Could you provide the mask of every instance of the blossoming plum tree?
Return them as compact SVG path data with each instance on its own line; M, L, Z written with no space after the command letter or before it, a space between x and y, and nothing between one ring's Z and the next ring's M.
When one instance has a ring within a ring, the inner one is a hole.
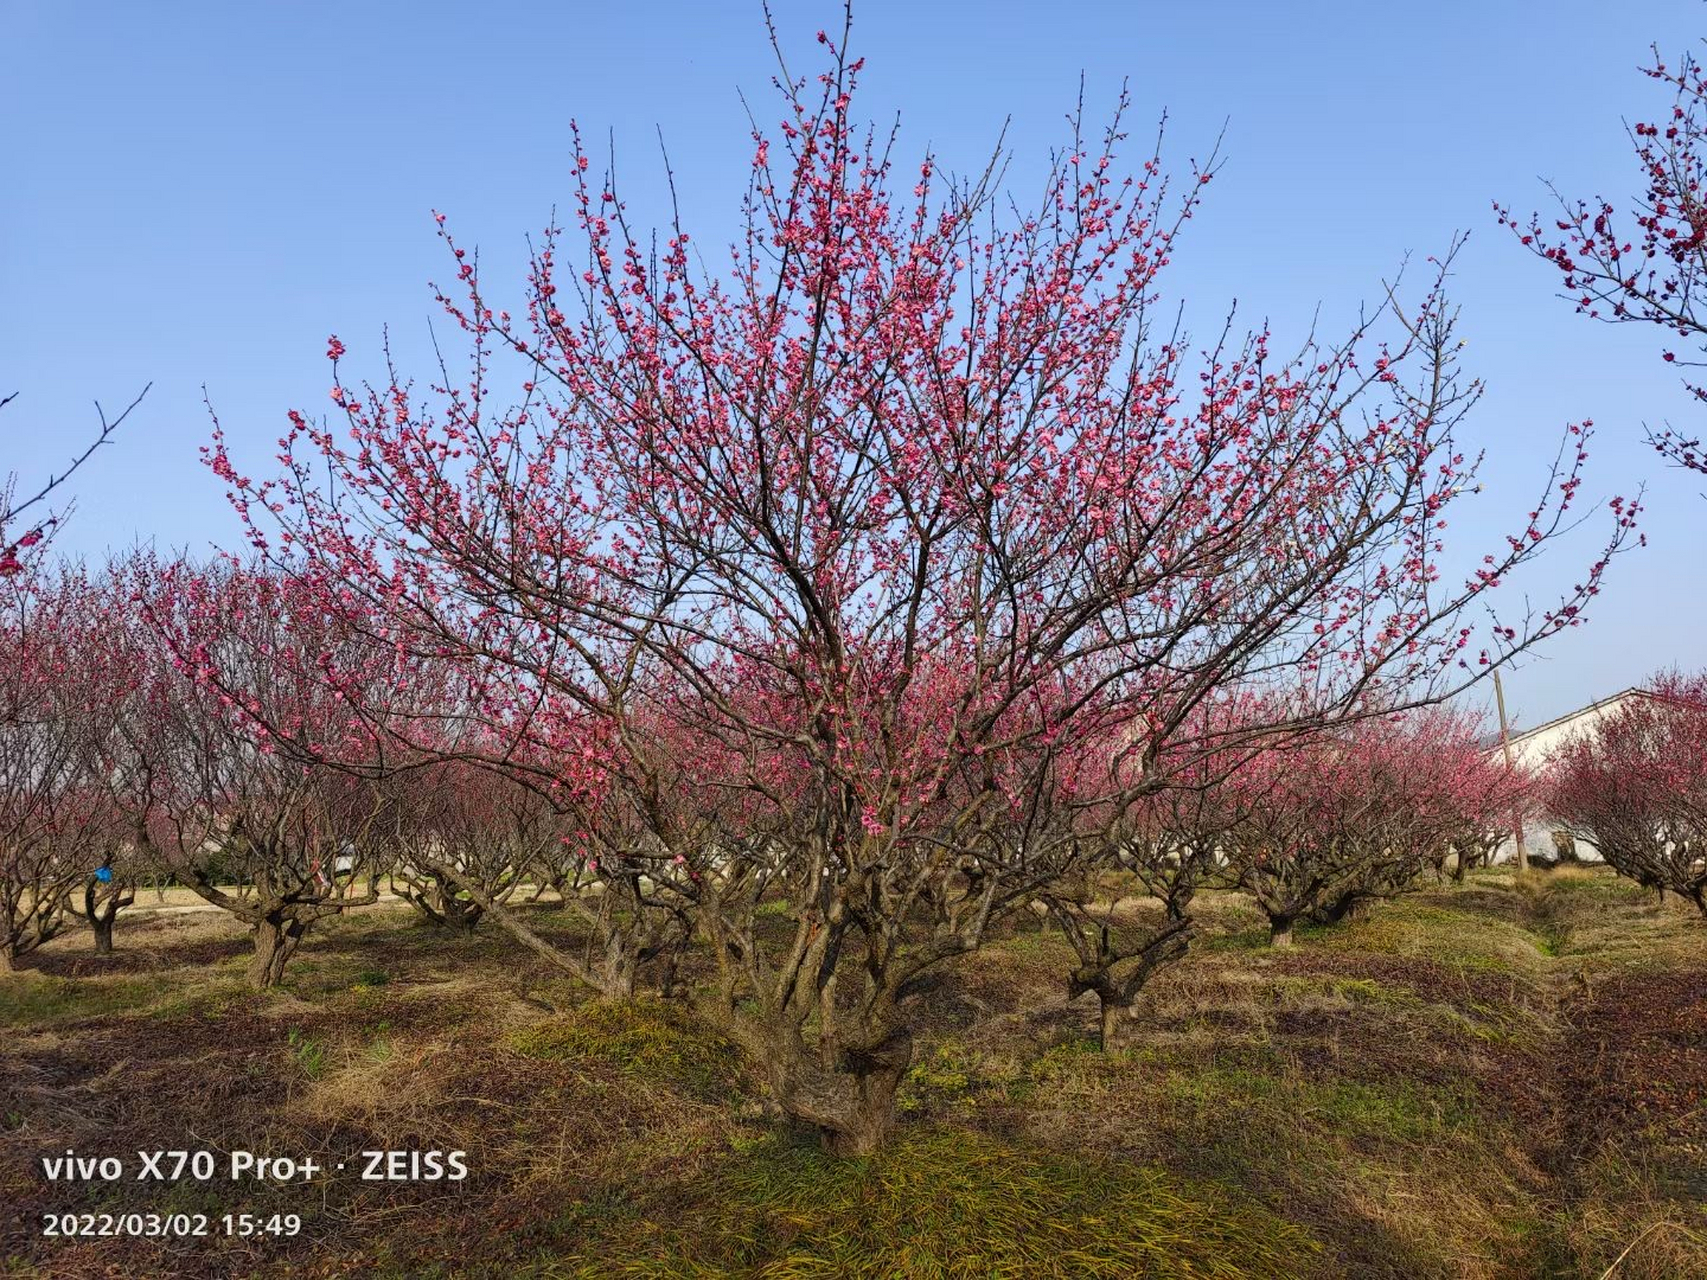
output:
M1525 246L1559 271L1563 297L1581 314L1604 322L1652 324L1677 341L1661 348L1661 359L1689 370L1707 367L1707 233L1707 71L1692 53L1669 65L1656 49L1645 74L1671 91L1671 109L1662 116L1630 125L1631 143L1646 191L1625 213L1605 198L1571 199L1550 186L1557 208L1547 219L1536 213L1524 221L1496 203L1494 212ZM1649 443L1674 465L1707 475L1707 457L1700 432L1668 430L1649 433ZM1686 374L1685 385L1698 400L1707 399L1707 388Z
M1615 871L1651 888L1677 893L1707 915L1707 706L1707 675L1670 673L1655 679L1647 696L1626 700L1584 733L1570 740L1551 763L1547 779L1549 809L1576 837L1590 843Z
M6 655L0 666L0 973L10 972L16 959L51 939L63 928L65 899L82 878L85 838L90 828L79 785L80 720L64 716L56 694L69 676L63 649L56 643L71 595L56 590L36 572L20 571L0 582L0 651Z
M1243 794L1241 819L1228 831L1227 846L1233 873L1269 919L1272 945L1290 946L1294 924L1303 919L1332 924L1369 902L1405 891L1427 868L1442 866L1458 841L1467 849L1489 829L1510 830L1524 781L1480 749L1477 719L1436 707L1397 716L1384 716L1303 737L1265 751L1230 780L1230 787Z
M363 762L374 774L387 770L387 741L370 719L408 697L406 679L371 648L357 651L340 617L302 583L223 562L201 569L182 561L162 565L139 555L113 584L133 602L126 644L142 672L143 690L120 729L128 759L119 775L138 840L158 862L204 899L249 925L256 945L247 980L258 989L276 985L304 936L319 920L378 900L377 880L394 847L387 834L388 796L367 776L314 763L321 752ZM216 671L246 691L240 702L210 677Z
M1333 923L1360 913L1369 903L1409 890L1426 870L1441 875L1449 861L1456 867L1483 864L1522 822L1534 800L1535 779L1528 769L1506 767L1502 759L1482 746L1487 739L1479 716L1436 709L1411 715L1395 726L1373 725L1353 737L1371 756L1370 783L1389 792L1382 829L1389 834L1389 844L1365 863L1362 872L1338 888L1310 916L1315 923Z
M1076 963L1068 978L1069 1000L1091 991L1100 1001L1100 1047L1111 1048L1143 989L1162 971L1185 956L1198 930L1191 909L1198 889L1223 873L1226 840L1245 814L1250 796L1233 781L1265 740L1246 736L1246 726L1266 726L1287 718L1281 708L1264 699L1228 693L1202 705L1179 734L1147 761L1126 733L1104 742L1083 744L1076 769L1089 772L1085 784L1063 787L1047 801L1071 830L1072 864L1084 872L1081 884L1065 876L1041 895L1074 951ZM1129 778L1112 790L1095 780L1147 769L1150 786ZM1160 906L1160 918L1123 897L1134 886Z
M475 930L486 907L465 888L470 885L486 900L502 903L511 896L543 847L561 839L544 806L517 785L472 767L443 764L411 772L399 780L391 821L395 823L397 857L389 872L393 887L429 920L463 933Z
M565 818L546 797L491 769L453 760L433 762L394 779L391 823L397 843L397 857L390 874L394 887L430 920L462 932L471 932L489 908L500 909L526 881L552 881L565 905L583 914L596 914L602 903L590 906L584 893L583 854L562 857L562 850L574 847Z
M55 573L56 590L70 597L56 626L56 643L62 652L62 676L54 684L55 714L65 723L78 725L76 775L88 829L81 865L82 883L67 898L67 912L88 923L97 955L111 953L118 914L133 904L139 881L163 870L151 859L146 840L140 839L130 801L138 789L137 769L145 762L127 746L128 731L141 718L148 681L148 654L134 643L138 618L134 603L111 572L92 575L81 563L61 563Z
M331 339L337 428L293 413L276 478L246 476L218 428L210 456L260 553L352 612L377 649L455 666L493 750L481 762L527 774L591 816L587 863L606 884L661 887L690 913L719 973L705 1010L760 1063L781 1106L851 1154L883 1143L912 1050L910 999L935 969L978 946L991 922L1074 870L1075 843L1042 819L1062 801L1120 807L1159 784L1154 766L1218 689L1283 685L1287 711L1250 735L1336 718L1380 688L1435 699L1546 635L1575 624L1636 512L1617 503L1614 533L1581 582L1543 615L1475 624L1470 611L1560 531L1581 487L1581 430L1573 427L1528 516L1467 580L1446 580L1442 529L1474 472L1455 435L1478 390L1456 374L1452 312L1436 287L1407 304L1395 293L1335 344L1309 339L1283 359L1264 332L1192 356L1182 336L1155 329L1161 278L1214 166L1170 184L1157 153L1123 176L1124 103L1100 135L1075 124L1031 211L1005 212L996 165L953 180L932 155L904 173L887 135L855 123L859 71L841 36L816 79L782 75L783 120L755 134L743 226L723 275L706 269L679 218L651 242L576 139L574 226L546 230L517 315L491 301L474 257L443 231L459 280L440 300L468 340L468 373L420 390L389 362L377 383L350 379L342 341ZM1071 766L1073 744L1121 739L1131 765L1092 776ZM764 902L787 905L787 936L760 927ZM514 399L498 392L500 360L519 363Z

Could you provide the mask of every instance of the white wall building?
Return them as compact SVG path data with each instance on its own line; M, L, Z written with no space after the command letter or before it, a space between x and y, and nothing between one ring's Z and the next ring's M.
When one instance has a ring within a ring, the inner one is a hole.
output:
M1513 729L1509 738L1514 767L1538 773L1543 772L1555 754L1570 740L1593 730L1599 721L1633 699L1654 696L1641 688L1630 688L1529 729ZM1536 817L1525 826L1524 838L1530 856L1556 857L1555 833L1559 827L1543 817ZM1515 838L1506 840L1495 852L1494 861L1505 861L1515 858ZM1597 860L1598 856L1592 848L1578 841L1575 847L1577 856L1586 860ZM1503 749L1496 733L1487 749L1491 757L1497 761L1503 760Z

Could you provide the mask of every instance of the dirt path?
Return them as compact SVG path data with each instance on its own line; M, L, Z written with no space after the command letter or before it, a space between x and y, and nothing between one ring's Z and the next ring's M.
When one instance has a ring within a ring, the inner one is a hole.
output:
M1558 1032L1548 1059L1549 1124L1537 1136L1534 1154L1555 1188L1554 1214L1573 1253L1618 1256L1618 1277L1707 1277L1707 930L1692 913L1625 882L1568 872L1547 874L1517 891L1525 896L1530 927L1549 954L1548 980Z
M140 900L126 911L126 916L168 916L214 912L223 912L224 908L191 895L192 900L152 902ZM370 905L387 905L405 903L406 899L388 890L380 894L376 903ZM184 894L189 891L176 891Z

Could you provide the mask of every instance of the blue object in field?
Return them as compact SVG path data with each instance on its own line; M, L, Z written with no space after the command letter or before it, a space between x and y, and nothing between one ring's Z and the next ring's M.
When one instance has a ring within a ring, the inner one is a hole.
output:
M111 867L103 866L96 869L94 873L95 879L103 883L111 882L113 875Z

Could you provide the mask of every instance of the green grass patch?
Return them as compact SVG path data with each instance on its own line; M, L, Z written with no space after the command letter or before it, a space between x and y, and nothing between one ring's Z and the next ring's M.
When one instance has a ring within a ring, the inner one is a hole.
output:
M922 1057L909 1070L898 1092L897 1105L900 1112L910 1114L931 1108L965 1106L975 1103L980 1074L978 1064L964 1047L954 1042L946 1042Z
M232 975L221 975L217 980L210 980L204 977L199 986L188 986L172 993L143 1011L150 1018L170 1021L182 1018L216 1018L255 1002L257 997L242 980Z
M735 1046L680 1007L657 1000L601 1001L585 1004L562 1019L541 1024L511 1035L508 1042L515 1051L532 1058L605 1065L641 1081L657 1084L707 1100L729 1097L740 1089L742 1059Z
M1473 1125L1476 1113L1464 1099L1402 1080L1380 1085L1349 1079L1313 1079L1221 1064L1170 1073L1165 1080L1164 1098L1184 1111L1210 1120L1231 1115L1240 1117L1240 1126L1255 1134L1262 1129L1291 1134L1308 1127L1332 1131L1337 1138L1394 1147L1430 1140Z
M325 1074L327 1067L327 1047L324 1041L309 1035L297 1028L290 1028L287 1034L287 1043L294 1064L310 1080L318 1079Z
M389 1023L383 1021L373 1028L362 1052L368 1060L378 1063L389 1061L396 1055L389 1035L391 1028Z
M1272 989L1277 1000L1323 998L1341 1001L1355 1007L1410 1011L1427 1007L1428 1003L1412 990L1364 977L1347 977L1330 974L1281 977L1273 980Z
M42 1027L89 1018L139 1012L152 1005L161 992L161 980L156 977L129 976L56 978L25 971L0 978L0 1025Z
M1331 981L1329 988L1333 993L1352 1003L1400 1008L1416 1008L1424 1003L1413 991L1381 983L1369 978L1338 978Z
M533 1275L701 1276L739 1274L778 1280L849 1278L1124 1277L1275 1278L1307 1275L1319 1247L1305 1231L1219 1189L1180 1181L1155 1169L1020 1149L969 1131L943 1129L906 1132L881 1157L837 1160L808 1142L780 1134L749 1147L718 1170L671 1195L652 1196L642 1208L623 1201L590 1204L572 1216L583 1243L567 1257Z
M1270 949L1270 935L1266 924L1230 932L1209 934L1200 938L1193 944L1197 949L1211 953L1260 951Z
M1401 899L1382 906L1370 919L1346 923L1322 930L1313 937L1314 944L1330 950L1424 957L1458 969L1533 977L1543 972L1548 955L1544 937L1534 930L1476 911Z

